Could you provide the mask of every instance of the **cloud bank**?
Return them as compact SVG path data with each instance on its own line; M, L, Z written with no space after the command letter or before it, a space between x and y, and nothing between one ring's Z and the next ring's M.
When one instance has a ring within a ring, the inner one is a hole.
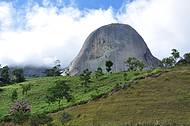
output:
M130 25L136 29L144 39L152 52L156 57L161 58L168 56L172 48L180 49L178 50L183 53L190 51L189 35L190 31L190 10L189 6L190 2L189 0L185 0L181 1L177 0L138 0L128 3L123 3L123 6L117 12L113 11L112 6L108 9L91 9L79 10L74 3L68 6L64 6L60 8L54 5L50 4L48 0L43 1L44 6L30 2L26 8L20 10L16 10L12 3L0 2L0 64L20 64L33 65L31 64L40 65L52 65L56 59L60 59L64 66L67 66L78 53L83 43L89 34L96 29L101 26L112 23L125 23Z

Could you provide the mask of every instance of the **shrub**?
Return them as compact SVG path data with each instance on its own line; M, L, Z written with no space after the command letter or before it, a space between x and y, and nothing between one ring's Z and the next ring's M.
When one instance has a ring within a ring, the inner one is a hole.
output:
M162 59L161 63L162 61L162 66L166 68L170 68L174 66L175 66L175 60L171 55L170 57Z
M50 96L46 97L50 99L47 99L50 103L54 101L58 101L59 107L60 109L60 106L61 100L65 98L67 101L67 102L71 102L69 101L73 100L73 98L70 94L71 89L70 88L66 83L65 81L57 81L55 86L48 89L49 95Z
M3 83L10 83L10 79L9 70L10 70L8 66L3 66L5 67L1 68L1 72L0 75Z
M47 76L60 76L62 73L61 68L61 64L60 60L56 60L55 62L55 66L53 68L49 69L48 68L45 72Z
M178 59L180 58L180 52L179 54L178 50L174 49L172 49L172 53L171 54L173 57L175 61L176 64L177 60Z
M16 68L18 69L14 69L12 73L13 75L13 81L17 83L23 82L25 80L24 76L24 72L23 69L22 69Z
M32 90L31 89L31 85L29 84L23 84L21 85L22 89L22 94L25 95L23 94L27 95L28 91Z
M90 72L87 68L86 71L85 69L81 75L80 76L80 80L83 82L81 83L82 85L83 86L86 88L90 87L89 86L90 81L91 77L90 74L91 76L91 70Z
M123 62L127 65L128 69L128 71L136 71L141 70L139 71L143 70L144 66L144 65L143 61L141 61L137 59L134 57L130 57L126 60L128 61Z
M91 99L93 100L97 100L103 97L104 96L106 96L106 93L102 93L100 94L91 94Z
M50 125L53 119L49 116L45 114L34 114L36 115L32 115L30 119L30 124L31 126L35 126L44 125L45 124Z
M109 60L108 61L107 60L105 64L106 66L106 70L108 73L112 70L113 62Z
M97 68L96 72L95 70L95 76L97 80L100 80L100 77L103 75L102 68L98 67L100 68Z
M21 123L29 118L31 110L30 106L28 102L24 100L20 101L17 101L12 105L10 109L11 119L14 123Z
M17 100L18 96L18 94L16 90L16 89L12 91L11 100L13 101Z

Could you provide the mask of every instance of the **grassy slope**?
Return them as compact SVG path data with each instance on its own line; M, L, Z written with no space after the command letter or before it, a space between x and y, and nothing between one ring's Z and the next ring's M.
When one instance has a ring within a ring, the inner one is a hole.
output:
M152 122L157 122L157 121L165 123L166 122L184 124L190 125L190 67L178 67L180 68L175 68L166 73L163 73L160 77L156 78L147 78L139 81L133 84L131 88L127 89L123 89L120 91L106 98L101 98L100 100L91 102L87 104L69 108L64 110L72 115L72 120L67 125L84 126L92 126L90 125L97 126L119 126L131 122L147 122L145 123ZM52 115L54 118L54 124L61 125L59 119L62 112L54 113Z
M81 81L80 81L79 77L46 77L36 78L30 79L25 82L8 86L0 87L4 91L0 92L0 118L1 118L8 114L10 105L12 104L10 96L13 89L17 89L19 95L19 99L27 99L30 103L32 107L32 113L40 113L58 111L58 106L56 102L52 105L48 106L48 105L45 101L45 97L47 93L47 89L50 88L56 84L54 83L58 80L65 80L72 90L72 95L74 96L75 100L76 101L72 102L67 103L64 99L62 102L62 107L66 107L76 103L78 103L82 101L86 101L91 99L91 95L97 95L105 93L111 91L115 85L123 82L123 73L116 73L114 74L109 75L104 75L102 80L98 81L93 77L92 81L90 85L90 89L88 92L84 93L84 89L81 85ZM23 84L31 84L32 86L32 90L28 92L28 96L23 96L22 93L22 89L20 85L22 85ZM134 73L130 73L129 75L129 79L133 78L137 76L138 75ZM146 74L146 72L143 73Z

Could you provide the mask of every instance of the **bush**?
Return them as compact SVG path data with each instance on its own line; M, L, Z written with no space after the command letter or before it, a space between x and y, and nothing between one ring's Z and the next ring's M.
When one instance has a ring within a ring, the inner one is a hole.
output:
M11 99L12 101L17 100L18 96L18 94L16 90L16 89L12 91Z
M130 57L126 60L128 61L123 62L127 65L128 69L128 71L139 71L137 70L142 71L145 65L144 65L143 61L141 61L137 59L134 57Z
M93 73L87 69L85 70L84 70L82 74L80 76L80 80L83 82L80 84L86 88L88 88L91 81L90 82L91 77L91 73Z
M165 68L170 68L174 66L175 66L176 61L175 60L172 56L171 56L167 58L163 58L161 62L162 62L162 66Z
M24 77L24 73L23 69L21 69L17 68L18 69L14 69L12 72L13 77L13 81L17 83L23 82L25 79Z
M107 60L105 64L106 66L106 70L108 73L112 70L113 62L109 60L108 61Z
M53 119L49 116L45 114L34 114L36 115L32 115L30 119L30 125L33 126L37 126L47 124L47 125L51 125L51 123Z
M24 100L20 101L16 101L11 107L10 110L11 116L11 120L15 123L21 123L29 118L30 114L31 111L30 106L28 102Z
M69 101L73 100L73 96L70 95L71 90L69 86L67 85L65 81L57 81L55 86L48 89L49 95L50 96L46 96L47 100L47 101L49 104L55 101L57 101L59 105L59 108L60 110L61 100L65 98L67 101L67 102L71 102Z
M100 68L97 68L96 72L95 70L95 76L97 80L101 80L100 79L103 74L102 68L98 67Z
M4 67L0 69L1 71L0 75L1 77L1 81L4 83L10 83L10 79L9 70L10 70L8 66L4 66Z
M102 94L91 94L91 99L93 100L97 100L101 98L107 94L104 93L100 93Z
M31 113L26 112L28 113L21 111L17 111L19 112L15 112L11 117L12 122L14 123L18 123L19 124L25 121L29 118L30 114Z
M28 91L32 90L31 89L31 84L23 84L21 85L22 89L22 93L23 95L27 95Z

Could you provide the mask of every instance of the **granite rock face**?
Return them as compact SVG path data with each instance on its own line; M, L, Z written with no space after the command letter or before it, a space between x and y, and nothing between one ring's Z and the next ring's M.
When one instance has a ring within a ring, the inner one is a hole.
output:
M127 66L123 63L130 57L134 57L144 62L146 68L148 69L156 67L159 65L160 61L152 55L150 51L142 37L137 33L137 31L130 26L125 24L108 24L110 25L103 26L91 33L85 41L83 46L76 58L75 58L69 66L69 73L72 75L76 75L82 73L85 69L89 69L90 71L94 71L99 67L101 67L105 72L105 63L107 60L111 60L114 64L111 71L115 72L127 70Z

